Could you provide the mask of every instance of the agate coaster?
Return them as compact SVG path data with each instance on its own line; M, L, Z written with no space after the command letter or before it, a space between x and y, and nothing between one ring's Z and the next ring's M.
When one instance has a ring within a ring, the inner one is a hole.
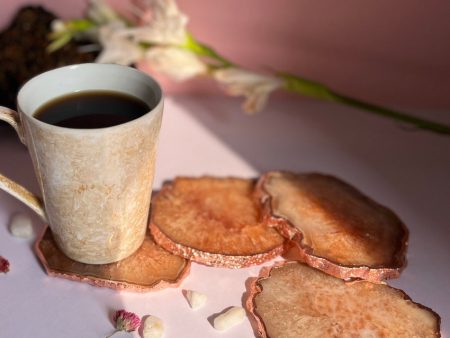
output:
M65 256L57 246L49 227L47 227L40 238L36 241L35 250L40 260L49 276L63 278L75 281L87 283L95 286L135 292L146 292L158 290L169 287L177 287L189 273L190 267L189 261L168 252L157 245L148 233L141 247L132 255L118 262L106 264L94 265L77 262Z

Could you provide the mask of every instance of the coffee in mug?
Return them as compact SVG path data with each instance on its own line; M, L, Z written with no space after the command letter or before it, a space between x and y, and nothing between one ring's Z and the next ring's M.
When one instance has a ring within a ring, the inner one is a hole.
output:
M43 122L62 127L80 129L92 129L110 127L130 121L140 117L152 109L143 101L133 96L119 92L107 91L84 91L73 94L65 95L52 100L41 107L32 115L37 119Z

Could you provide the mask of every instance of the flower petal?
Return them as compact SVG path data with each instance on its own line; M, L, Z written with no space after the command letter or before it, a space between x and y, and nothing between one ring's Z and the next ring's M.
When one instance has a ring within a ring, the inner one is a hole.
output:
M276 77L264 75L239 68L233 67L229 67L216 70L213 74L213 76L224 88L229 95L236 96L245 96L246 99L243 105L244 112L252 113L257 112L262 110L266 104L269 95L275 90L281 87L284 81Z
M127 29L127 34L134 42L142 42L162 44L181 44L185 42L186 38L186 25L189 19L178 8L174 0L146 0L142 2L143 9L140 15L141 26Z
M107 24L107 23L119 20L119 15L105 2L101 0L91 0L88 7L87 12L87 17L99 25Z
M193 53L184 49L176 47L153 47L145 52L145 59L155 70L164 74L178 81L182 81L206 73L208 67Z
M115 63L125 65L130 65L142 59L144 55L144 50L137 44L129 39L123 32L125 28L125 24L120 21L114 21L106 25L100 27L99 32L99 40L103 48L103 49L99 56L97 57L96 62L101 63Z

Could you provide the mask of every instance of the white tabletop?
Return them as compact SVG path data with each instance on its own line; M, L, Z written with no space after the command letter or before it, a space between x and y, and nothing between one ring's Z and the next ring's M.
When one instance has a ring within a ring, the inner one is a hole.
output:
M399 279L390 281L390 285L403 289L415 301L432 308L442 317L442 337L450 337L450 210L450 138L418 131L408 131L389 121L340 106L310 101L293 100L273 101L265 112L252 117L241 114L237 100L221 97L171 97L167 99L160 141L155 188L160 187L162 182L177 175L214 175L252 177L270 169L287 169L295 171L318 171L333 174L346 180L376 200L396 211L410 229L410 243L408 253L408 265ZM120 292L47 276L32 250L33 242L12 237L7 230L9 219L15 212L24 212L32 217L36 232L41 232L43 224L31 211L5 193L0 192L0 254L10 260L11 270L7 275L0 274L0 338L102 337L114 330L109 317L115 310L124 308L141 316L152 314L164 320L167 337L197 338L202 337L254 337L250 324L246 321L227 332L221 333L213 329L207 318L230 306L241 305L247 278L258 275L259 267L236 270L213 268L192 264L191 273L179 288L144 294ZM11 128L0 124L0 171L37 192L37 186L26 149L19 143ZM209 300L205 307L195 312L190 310L181 293L181 289L193 289L208 294Z

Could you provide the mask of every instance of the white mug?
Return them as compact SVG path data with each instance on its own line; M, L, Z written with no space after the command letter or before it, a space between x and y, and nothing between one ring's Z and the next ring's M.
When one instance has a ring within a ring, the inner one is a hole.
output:
M0 188L14 196L30 207L48 222L56 242L62 251L69 257L80 262L92 264L102 264L118 261L130 255L138 249L145 237L150 204L157 144L163 109L163 96L159 84L148 75L133 68L109 64L80 64L51 70L29 80L18 92L17 112L0 106L0 118L13 126L30 153L42 198L36 196L11 180L0 174ZM137 119L115 126L97 129L74 129L55 126L36 119L33 115L39 108L55 98L76 92L97 90L115 91L133 96L145 102L152 110Z

